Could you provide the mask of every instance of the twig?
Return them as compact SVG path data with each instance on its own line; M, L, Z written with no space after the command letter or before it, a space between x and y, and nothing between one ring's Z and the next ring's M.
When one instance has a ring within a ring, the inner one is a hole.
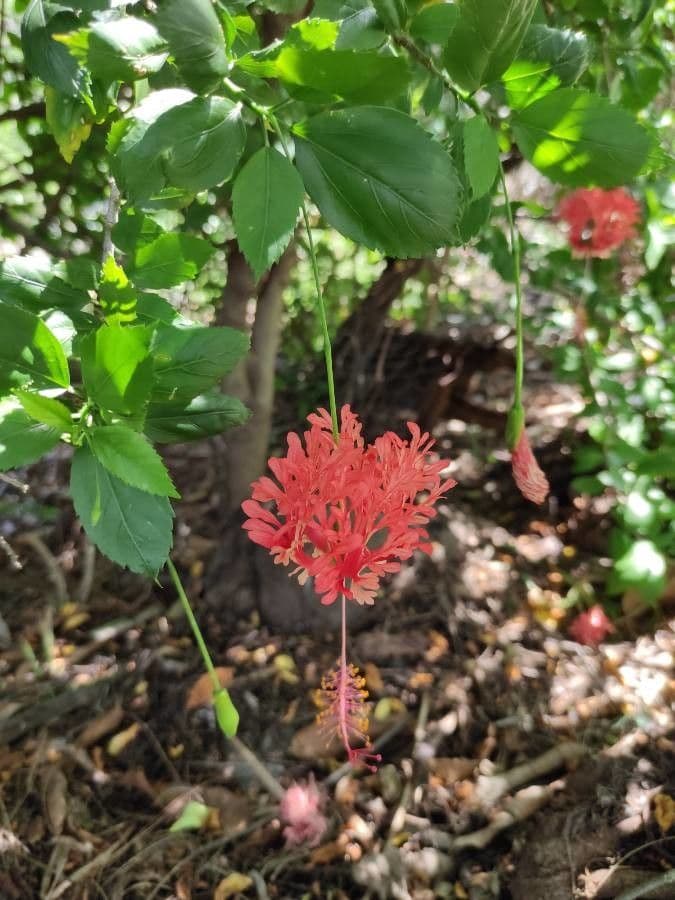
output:
M662 887L668 885L675 884L675 868L663 873L653 878L639 886L625 891L618 896L615 900L634 900L651 895Z
M19 491L20 493L25 494L29 491L29 485L5 473L0 473L0 481L4 482Z
M6 720L0 721L0 743L11 743L29 732L63 717L76 709L86 706L92 708L113 690L119 694L122 684L130 677L125 670L77 688L69 688L58 694L39 702L34 703L28 708L14 714Z
M56 591L56 607L62 607L68 600L68 590L66 581L58 562L52 553L38 534L34 532L28 532L18 536L17 541L28 545L34 549L46 567L49 577Z
M0 535L0 546L4 551L8 558L10 563L10 567L15 571L21 571L23 568L23 564L14 550L4 536Z
M82 559L82 572L77 591L77 600L79 604L85 604L90 596L93 584L95 574L96 552L95 546L88 538L85 533L83 536Z
M575 763L587 753L587 748L577 743L565 742L557 746L535 758L502 774L490 776L480 776L477 782L476 799L484 807L491 807L506 794L522 785L535 780L550 772L563 766Z
M566 780L560 779L548 785L532 785L516 793L495 816L487 826L465 835L454 837L437 828L430 829L420 834L420 838L426 843L443 850L454 852L469 848L484 849L501 832L527 819L550 801L554 794L564 788Z
M658 838L640 845L627 852L611 866L602 882L597 887L597 892L598 896L603 896L602 890L615 872L620 871L626 861L639 852L650 847L666 842L675 840L675 837L666 837Z
M415 766L410 760L402 760L405 765L404 773L408 776L398 805L391 820L389 831L389 839L401 832L404 827L409 803L417 780L415 776L419 774L419 765ZM427 690L423 693L418 712L417 721L414 732L414 742L412 756L413 761L417 761L419 757L418 748L426 735L426 727L430 708L431 692Z
M494 818L489 825L472 833L458 837L452 844L452 849L456 851L467 848L481 849L489 845L496 835L502 831L528 818L549 802L553 795L565 786L565 779L560 779L546 786L534 785L525 788L517 793Z
M103 867L109 867L115 860L121 856L128 846L128 838L131 833L132 829L128 828L120 839L105 849L92 860L83 865L50 892L50 900L57 900L65 894L67 890L86 878L93 872Z
M284 791L282 787L255 755L238 737L234 736L227 739L243 761L250 767L253 773L274 798L280 801L284 795Z
M148 895L147 900L153 900L164 886L171 881L171 880L184 865L199 856L212 850L221 849L239 838L244 836L254 831L271 818L270 814L255 820L249 825L236 831L231 834L200 845L186 856L180 859L166 874L156 885L153 891ZM177 835L171 835L173 838Z
M102 263L111 255L113 250L112 231L117 221L121 200L121 196L116 184L115 180L111 177L109 182L110 188L109 198L104 220L104 228L101 259Z

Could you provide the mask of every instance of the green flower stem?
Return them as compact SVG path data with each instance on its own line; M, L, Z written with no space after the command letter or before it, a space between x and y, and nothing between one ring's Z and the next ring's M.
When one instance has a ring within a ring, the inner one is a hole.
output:
M523 327L520 246L510 204L503 166L500 165L500 178L505 201L506 211L510 234L510 243L514 266L516 301L516 365L511 427L509 431L518 432L514 438L518 439L524 420L524 412L522 404L522 392L524 372ZM399 34L394 37L395 43L406 50L414 59L442 82L444 86L457 100L470 108L476 115L483 116L484 114L474 97L464 93L456 87L446 72L441 69L432 58L416 45L408 35Z
M519 236L516 229L507 188L504 167L500 163L500 176L510 234L511 253L513 258L516 300L516 365L513 404L513 408L519 412L522 410L522 392L524 372L523 327L522 293L521 284L521 264Z
M185 615L191 628L205 667L211 679L213 686L213 702L219 727L227 737L232 737L236 733L239 717L227 690L222 687L210 654L184 588L177 571L170 557L165 563L181 603Z
M334 438L337 442L339 435L339 426L337 412L333 365L331 344L324 301L312 233L306 206L304 199L301 206L302 214L308 241L308 246L318 303L323 343L332 427ZM278 137L285 155L290 162L290 155L286 141L277 119L273 114L268 113L267 117Z

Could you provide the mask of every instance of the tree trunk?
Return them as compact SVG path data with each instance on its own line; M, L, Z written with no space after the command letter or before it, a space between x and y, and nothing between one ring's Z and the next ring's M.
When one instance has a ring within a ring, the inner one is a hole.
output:
M283 290L288 282L296 259L295 243L291 243L267 276L256 288L251 270L237 247L231 245L228 260L228 280L216 318L217 323L251 332L251 352L228 377L225 385L227 392L236 396L250 408L252 414L247 424L228 433L226 442L227 462L225 469L227 485L226 516L234 514L250 492L250 485L265 469L273 414L276 361L280 337ZM250 325L251 314L254 318Z
M216 324L251 332L252 351L226 379L225 390L242 400L253 412L248 424L226 433L221 461L226 488L221 515L223 538L217 554L211 561L206 578L205 598L225 619L245 616L257 609L264 624L277 631L336 630L340 621L339 603L326 608L320 604L309 582L302 588L285 567L275 566L268 552L252 544L240 527L242 519L240 504L250 493L250 484L265 471L273 416L276 361L280 337L283 291L289 280L296 258L295 244L291 245L263 281L256 287L251 270L234 241L228 247L228 279L216 317ZM364 621L373 619L363 608L355 607L350 610L350 621L356 628Z

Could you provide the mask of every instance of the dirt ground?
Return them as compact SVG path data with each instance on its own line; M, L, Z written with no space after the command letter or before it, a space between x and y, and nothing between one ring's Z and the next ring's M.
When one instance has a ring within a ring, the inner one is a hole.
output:
M225 741L217 730L200 662L168 580L154 584L120 572L86 546L66 500L63 459L58 456L0 485L3 524L0 585L0 899L128 900L225 898L365 898L563 900L570 898L675 898L675 736L673 732L675 596L648 610L631 597L616 600L615 633L597 650L575 643L566 634L570 601L602 590L609 507L570 495L569 449L577 438L570 423L579 403L571 389L540 380L533 441L553 484L552 499L541 510L519 499L497 436L452 419L439 435L439 452L448 457L459 485L439 508L431 557L419 557L386 585L374 609L353 618L350 657L365 673L372 702L370 732L383 759L376 773L349 770L315 724L317 688L337 656L337 633L309 604L305 625L287 622L271 596L261 614L239 604L226 568L214 584L211 563L222 539L215 521L217 470L211 444L173 450L167 459L185 500L177 509L176 556L221 675L242 715L238 741ZM279 810L280 790L314 778L328 826L315 847L286 845ZM202 812L193 829L175 830L195 808Z

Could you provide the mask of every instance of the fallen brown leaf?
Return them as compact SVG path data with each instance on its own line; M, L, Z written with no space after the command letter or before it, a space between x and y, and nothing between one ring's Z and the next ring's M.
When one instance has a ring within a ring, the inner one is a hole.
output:
M110 756L118 756L136 737L141 727L139 723L134 723L126 729L114 735L109 741L107 745L107 751Z
M185 704L185 708L187 711L203 706L207 706L212 703L213 691L213 683L209 673L203 673L194 683L190 689ZM216 672L222 688L228 687L231 683L234 677L234 667L217 667Z
M82 747L88 747L96 743L103 737L117 728L121 722L124 716L124 711L119 703L118 703L98 716L87 724L79 736L76 743Z
M671 829L675 823L675 799L668 795L661 793L654 798L654 812L657 823L664 834Z
M62 833L68 806L68 787L67 780L61 769L56 766L49 766L42 775L41 794L44 816L50 832L57 836Z
M459 757L455 757L446 758L441 757L429 760L429 769L432 775L439 779L445 785L449 785L469 778L478 764L476 760Z
M310 863L314 865L328 864L339 858L343 857L345 853L345 849L348 842L346 835L341 834L339 838L327 844L321 846L312 851L310 855Z
M248 889L254 883L249 876L239 872L232 872L220 881L215 890L213 896L213 900L227 900L231 897Z

